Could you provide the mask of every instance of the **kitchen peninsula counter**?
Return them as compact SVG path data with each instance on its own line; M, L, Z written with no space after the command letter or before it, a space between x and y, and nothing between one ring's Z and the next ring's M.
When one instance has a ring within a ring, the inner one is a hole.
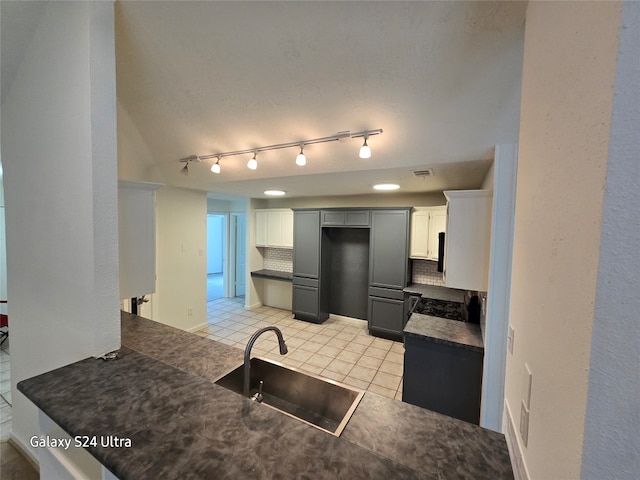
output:
M414 295L419 295L426 298L461 303L465 303L465 291L463 290L441 286L415 283L412 283L403 289L404 292Z
M214 384L214 380L241 363L243 354L240 350L133 315L122 313L122 346L118 359L107 361L89 358L19 383L17 388L70 435L110 435L131 439L131 448L96 445L88 448L89 452L120 479L210 479L340 478L387 479L505 479L513 476L505 440L503 435L420 408L367 392L340 438L335 437Z
M484 348L480 325L446 319L417 313L413 313L405 326L403 332L405 336L428 340L435 343L439 343L474 351L483 352Z

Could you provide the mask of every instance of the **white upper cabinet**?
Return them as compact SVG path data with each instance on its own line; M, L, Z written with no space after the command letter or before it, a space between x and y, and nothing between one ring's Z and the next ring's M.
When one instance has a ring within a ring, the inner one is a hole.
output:
M118 191L119 249L119 279L120 299L132 298L154 293L156 277L155 200L156 191L163 185L154 183L126 181L120 180Z
M256 233L255 246L281 248L293 248L293 211L289 209L266 209L264 210L256 210Z
M462 191L444 191L448 203L447 228L444 271L445 277L445 285L449 287L468 290L487 291L490 249L493 194L492 190L466 190Z
M446 232L446 206L437 206L435 207L415 207L411 215L411 230L410 253L410 258L421 259L437 260L438 256L438 234L441 232Z

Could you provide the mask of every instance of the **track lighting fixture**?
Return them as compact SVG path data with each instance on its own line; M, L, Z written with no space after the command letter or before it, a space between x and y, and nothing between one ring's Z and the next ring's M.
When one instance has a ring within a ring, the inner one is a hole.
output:
M216 159L216 162L210 167L213 173L220 173L220 168L219 161L224 157L243 155L253 152L253 157L247 162L247 167L253 170L257 169L257 161L256 157L259 152L295 147L300 148L300 152L296 158L296 164L300 166L306 165L306 158L303 152L305 146L319 143L323 143L335 141L343 141L355 138L364 138L364 143L360 149L359 154L359 158L371 158L371 151L367 142L369 137L383 133L383 129L375 129L352 133L348 131L339 132L335 135L293 142L269 145L250 149L218 153L200 156L194 155L180 159L179 161L185 163L181 173L188 174L188 166L189 162L196 161L200 162L210 159Z
M359 158L363 159L367 159L371 157L371 152L370 148L367 143L367 141L368 137L366 135L364 138L364 143L360 149L359 154Z
M296 160L296 164L299 166L305 166L306 164L306 158L303 152L303 146L301 143L300 148L300 153L297 155Z
M248 161L247 166L248 168L253 170L257 169L257 165L258 166L256 157L257 153L255 152L254 151L253 157Z

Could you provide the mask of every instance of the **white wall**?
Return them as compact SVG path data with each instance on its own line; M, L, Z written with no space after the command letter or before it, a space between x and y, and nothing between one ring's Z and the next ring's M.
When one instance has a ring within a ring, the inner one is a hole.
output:
M597 480L604 478L629 479L640 479L640 372L639 325L640 299L637 288L640 284L640 194L638 196L640 147L640 62L638 49L640 41L640 3L626 1L623 6L616 83L615 83L607 175L600 242L600 252L592 338L581 478Z
M127 180L153 182L164 183L164 179L159 170L155 165L153 157L147 145L134 122L127 111L122 104L118 101L117 108L118 163L118 178L122 180Z
M0 158L0 300L6 300L7 296L6 261L6 244L5 221L4 191L3 184L2 164ZM0 313L7 313L7 306L4 304L0 304Z
M156 215L157 275L156 292L152 297L152 319L185 330L193 331L206 325L207 321L206 296L206 235L207 203L206 192L183 189L165 186L156 193L157 204Z
M13 83L2 105L1 143L5 190L8 269L8 293L11 327L11 372L13 411L12 438L37 455L28 445L28 437L39 433L37 410L15 387L19 381L90 356L120 348L120 319L118 293L116 116L113 2L47 2Z
M530 477L538 479L575 479L580 477L589 374L591 346L603 210L603 194L605 186L620 7L619 2L529 2L525 35L513 263L509 319L515 330L514 354L507 357L506 402L518 432L521 401L526 397L525 363L532 372L528 445L519 444Z

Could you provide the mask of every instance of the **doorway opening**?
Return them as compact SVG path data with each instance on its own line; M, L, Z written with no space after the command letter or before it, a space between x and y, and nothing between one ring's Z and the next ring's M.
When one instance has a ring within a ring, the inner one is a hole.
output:
M244 297L246 286L246 215L243 213L231 213L230 220L230 236L229 247L230 257L229 280L229 297Z
M207 214L207 302L215 300L224 297L226 289L225 274L225 268L227 228L227 216L222 214Z

